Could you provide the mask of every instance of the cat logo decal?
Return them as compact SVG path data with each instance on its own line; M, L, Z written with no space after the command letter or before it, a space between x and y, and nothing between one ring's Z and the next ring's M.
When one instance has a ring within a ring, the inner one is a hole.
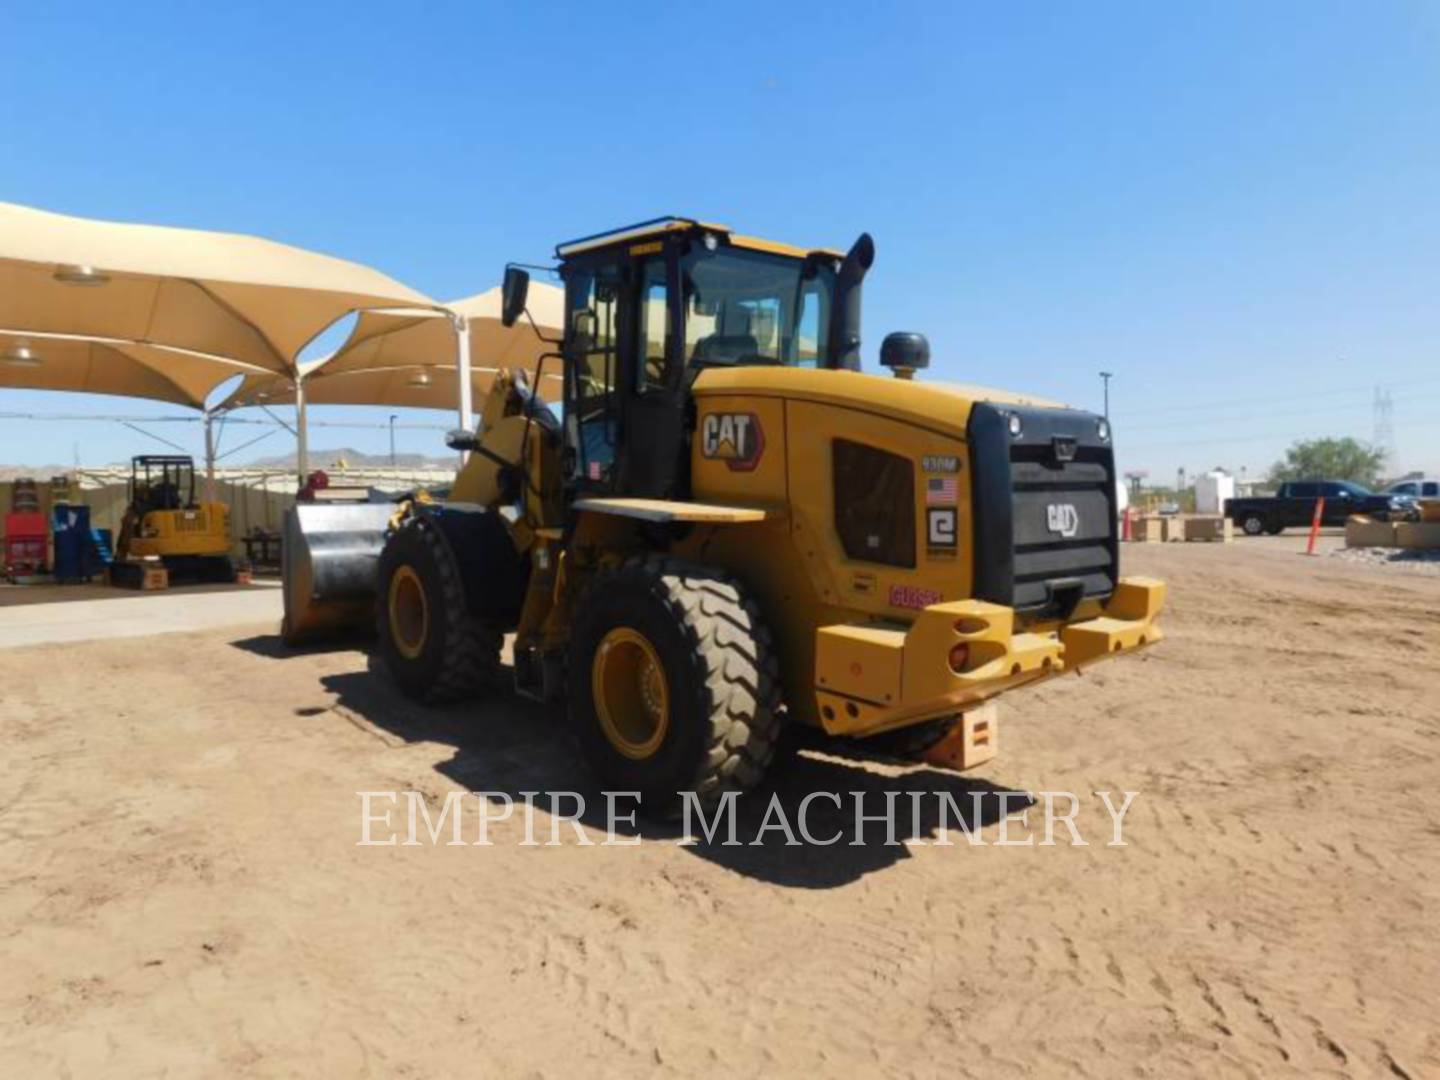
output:
M724 461L732 471L751 471L758 465L765 448L764 433L758 418L754 413L706 413L700 420L701 453L704 458Z

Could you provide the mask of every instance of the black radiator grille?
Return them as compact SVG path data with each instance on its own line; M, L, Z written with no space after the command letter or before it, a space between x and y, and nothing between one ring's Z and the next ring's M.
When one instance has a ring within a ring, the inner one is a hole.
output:
M1030 613L1064 618L1084 599L1109 597L1119 573L1113 454L1107 440L1100 439L1100 418L1080 411L982 404L974 407L971 418L977 596ZM1021 435L1010 434L1010 415L1019 417Z

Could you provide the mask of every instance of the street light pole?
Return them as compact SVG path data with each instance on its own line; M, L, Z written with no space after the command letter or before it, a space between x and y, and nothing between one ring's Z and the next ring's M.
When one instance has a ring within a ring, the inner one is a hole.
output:
M395 430L395 422L398 417L394 414L389 415L389 461L392 468L396 467Z
M1109 398L1108 394L1109 382L1114 374L1105 370L1098 373L1102 379L1104 399L1104 404L1103 415L1108 421L1109 417Z

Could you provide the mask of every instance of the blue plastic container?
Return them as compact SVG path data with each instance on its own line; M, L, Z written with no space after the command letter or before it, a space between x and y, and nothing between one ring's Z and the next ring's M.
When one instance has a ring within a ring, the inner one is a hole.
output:
M52 510L52 531L54 555L53 575L58 583L72 583L88 581L99 572L93 552L94 547L90 522L90 507L78 504L56 504Z

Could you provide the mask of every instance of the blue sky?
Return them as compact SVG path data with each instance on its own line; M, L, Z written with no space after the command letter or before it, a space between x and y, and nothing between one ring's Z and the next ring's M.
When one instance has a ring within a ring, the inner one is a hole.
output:
M1440 6L1422 3L1141 3L581 6L532 4L326 5L39 5L0 0L0 199L89 216L252 232L370 263L438 298L469 294L495 283L506 259L544 260L557 240L661 213L690 213L796 243L846 246L862 228L875 235L879 255L866 291L866 364L887 329L920 329L931 337L935 377L1002 385L1099 408L1101 368L1114 372L1111 401L1123 464L1163 477L1215 464L1261 472L1294 436L1372 433L1374 386L1391 386L1400 466L1440 472L1440 61ZM0 461L34 463L117 460L158 446L117 424L0 421ZM169 413L146 403L0 390L0 410ZM311 442L383 450L384 432L322 431ZM439 452L438 433L407 430L400 449ZM381 410L326 409L315 419L381 421ZM164 433L200 450L198 432L173 424ZM285 450L280 434L251 453Z

